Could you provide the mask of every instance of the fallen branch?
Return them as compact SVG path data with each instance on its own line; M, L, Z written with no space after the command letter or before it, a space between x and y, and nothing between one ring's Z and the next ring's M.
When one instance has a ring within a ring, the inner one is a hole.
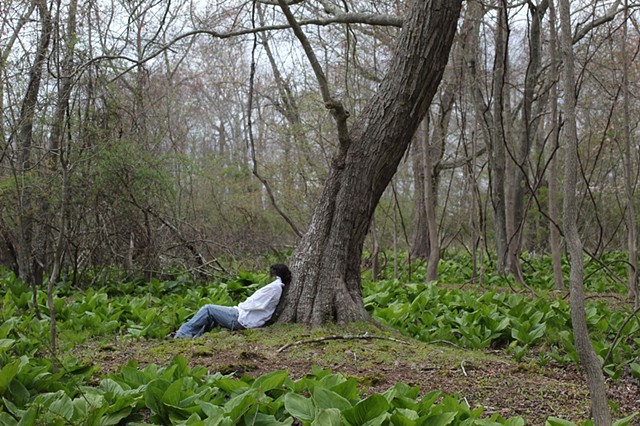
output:
M433 344L442 343L447 344L460 349L464 349L463 347L452 342L447 340L433 340L426 343Z
M295 346L303 344L320 342L324 341L333 340L343 340L376 339L387 340L395 342L404 344L411 345L409 342L389 337L369 335L366 333L362 335L347 335L341 336L335 335L312 339L301 340L291 343L289 343L279 348L277 351L279 353L283 351L292 346Z
M466 361L467 360L462 360L460 366L465 377L467 377L468 376L466 371L464 367L464 365Z

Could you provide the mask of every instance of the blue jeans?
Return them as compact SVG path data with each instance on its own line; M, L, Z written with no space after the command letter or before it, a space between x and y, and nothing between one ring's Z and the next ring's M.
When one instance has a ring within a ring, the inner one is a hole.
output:
M222 327L234 330L241 330L245 328L238 322L238 311L235 307L207 304L201 308L190 320L182 325L176 332L175 338L193 338L202 336L206 332L210 331L213 327Z

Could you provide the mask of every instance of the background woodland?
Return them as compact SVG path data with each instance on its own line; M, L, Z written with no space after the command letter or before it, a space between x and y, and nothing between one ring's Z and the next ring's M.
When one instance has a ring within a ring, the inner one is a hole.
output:
M278 8L268 2L121 1L61 2L2 0L0 36L0 262L37 286L47 277L66 277L83 286L114 269L149 279L185 270L205 277L224 267L223 257L259 263L258 255L271 252L283 257L296 246L310 219L337 145L336 129L324 106L311 67ZM438 259L464 252L473 260L474 277L486 269L523 281L523 255L553 255L556 287L563 288L562 167L567 148L563 135L564 110L557 14L553 2L544 1L466 1L445 75L428 114L376 211L365 246L367 267L377 270L378 254L389 250L409 252L411 259L428 258L427 281L437 280ZM576 69L578 152L578 223L586 257L597 262L608 251L625 251L629 273L620 277L637 296L638 147L640 29L635 1L572 1L573 53ZM291 7L316 50L329 84L355 117L380 83L393 52L406 1L319 0L293 3Z

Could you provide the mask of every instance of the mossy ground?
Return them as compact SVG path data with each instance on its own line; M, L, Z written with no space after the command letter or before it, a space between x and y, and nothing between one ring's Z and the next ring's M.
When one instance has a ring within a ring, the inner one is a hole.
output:
M477 351L465 350L446 344L426 344L368 324L352 324L347 326L335 325L312 329L299 325L276 325L260 329L238 331L216 330L198 339L133 340L117 337L90 341L74 348L74 355L96 366L98 375L116 371L132 359L142 366L152 363L164 365L177 355L183 355L194 365L205 366L212 372L256 377L269 371L288 370L292 379L299 379L316 366L355 378L364 394L383 391L399 382L421 387L422 392L438 390L457 396L474 407L483 405L485 414L499 413L503 417L521 416L531 425L542 425L550 415L580 423L589 418L589 394L584 378L575 366L539 365L533 359L517 362L504 351ZM640 410L640 392L637 380L628 377L608 384L615 416L619 418Z

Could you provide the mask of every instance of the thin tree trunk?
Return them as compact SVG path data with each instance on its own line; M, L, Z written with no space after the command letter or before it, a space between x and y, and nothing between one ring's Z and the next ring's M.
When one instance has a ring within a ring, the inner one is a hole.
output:
M506 199L505 190L506 174L505 141L504 128L505 124L503 115L504 111L504 96L506 68L508 60L507 47L507 18L505 0L500 0L498 6L498 21L496 25L494 71L493 80L493 131L489 156L489 162L491 170L491 196L494 215L494 227L497 256L496 269L498 273L506 272L507 262L507 249L508 251L506 228Z
M483 12L481 3L475 0L468 2L463 25L461 31L462 57L466 66L463 81L470 92L476 115L476 122L481 131L482 139L485 145L490 147L491 134L488 123L491 123L490 114L484 104L478 83L476 64L480 24ZM473 163L469 162L466 167L469 183L473 190L471 214L470 220L472 229L472 255L473 271L472 280L475 284L478 276L478 264L483 269L482 243L484 232L484 223L482 203L474 170ZM477 143L474 138L470 157L475 158L477 154ZM479 257L478 250L482 250Z
M412 167L413 171L415 192L414 195L413 240L410 253L412 258L417 259L427 259L429 255L429 244L426 214L426 203L424 190L425 186L425 170L423 158L423 138L427 137L426 131L419 129L414 136L411 146ZM425 119L421 127L425 125Z
M552 262L554 277L554 288L557 290L564 290L565 288L562 266L562 259L560 241L560 232L558 228L560 215L558 201L560 197L558 185L558 167L559 145L559 136L560 128L558 120L558 92L557 85L559 64L557 40L558 40L557 32L556 9L555 11L554 1L550 1L550 45L549 47L551 59L550 76L549 80L553 83L550 89L550 95L551 109L550 113L551 119L550 139L551 145L551 151L549 155L548 188L549 230L549 241L552 257Z
M372 246L373 246L371 254L372 279L375 283L378 279L380 271L379 258L380 247L378 241L376 228L375 223L375 218L372 218L370 231L371 231Z
M47 293L50 316L50 341L53 367L57 372L57 364L56 313L54 301L54 293L55 287L60 278L65 250L65 233L67 218L68 186L68 166L64 147L64 131L72 86L71 72L72 74L76 37L76 26L77 0L71 0L69 4L67 24L67 31L65 37L62 66L59 72L59 83L58 96L55 117L50 138L50 150L54 157L51 168L56 169L58 159L62 170L62 177L61 198L59 212L59 233L56 241L52 272L49 277Z
M443 74L447 62L461 7L461 0L413 0L410 5L390 69L379 88L350 131L346 130L338 104L324 88L323 97L336 118L340 144L307 232L296 249L290 261L294 278L292 283L286 290L277 313L279 322L300 322L312 325L320 325L329 321L346 322L371 319L362 304L360 269L363 243L374 211L385 189L391 180L419 124L426 114ZM301 40L300 29L294 27L297 36ZM284 9L284 0L277 0Z
M567 142L565 157L563 210L565 235L571 267L570 276L570 306L575 345L582 365L586 373L589 386L592 406L592 415L596 426L609 426L612 422L602 368L599 358L595 352L588 332L585 309L584 279L583 246L578 229L577 181L578 169L578 143L576 109L577 96L575 86L576 82L572 44L570 8L569 0L559 0L561 33L560 44L564 66L563 84L564 90L565 120L565 134Z
M524 202L527 186L526 184L530 151L532 143L538 132L539 115L533 114L535 95L535 90L540 72L541 58L541 30L542 20L548 6L548 0L543 0L537 7L530 1L529 10L531 17L531 27L529 37L529 62L526 73L522 105L522 122L520 140L515 155L516 164L514 168L513 185L513 199L511 213L512 232L510 236L509 253L509 269L519 282L524 282L520 261L526 216Z
M638 261L637 238L637 226L635 220L634 194L635 190L633 181L632 150L633 146L631 132L629 80L629 62L627 50L627 36L629 21L628 1L625 0L625 22L623 28L623 37L621 50L623 59L623 72L624 120L624 136L625 140L624 163L625 185L627 200L627 209L626 209L628 249L629 254L628 283L629 295L634 299L634 303L636 308L640 306L640 298L638 286Z
M4 74L6 65L13 46L18 39L20 32L24 26L29 20L36 8L36 2L32 2L28 7L24 14L18 21L11 36L7 38L3 48L0 52L0 74ZM5 147L5 133L4 129L5 121L0 119L0 146L4 151ZM4 77L0 83L0 111L4 111L4 93L5 81Z
M426 221L430 252L427 261L426 282L432 282L437 280L438 274L438 267L440 247L436 215L437 193L437 185L434 164L438 155L436 152L437 142L431 140L432 135L429 114L425 119L425 133L422 139L423 144L422 148L424 171L424 187L423 191L425 195Z
M37 300L37 288L41 282L41 266L34 245L34 202L31 189L26 178L33 166L31 159L35 110L41 85L43 68L46 61L47 53L52 30L51 17L45 0L37 0L37 5L41 21L41 29L34 61L30 69L27 90L23 99L19 119L19 127L16 134L18 151L18 185L22 185L19 205L20 225L17 249L17 259L19 274L23 280L32 286L34 307L37 316L40 316Z

